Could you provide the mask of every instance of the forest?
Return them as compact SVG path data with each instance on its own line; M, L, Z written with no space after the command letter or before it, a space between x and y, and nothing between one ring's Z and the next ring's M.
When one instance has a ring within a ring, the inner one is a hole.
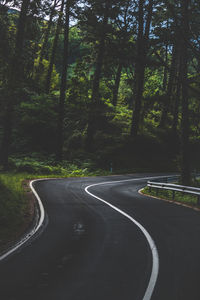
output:
M53 166L61 166L67 162L118 172L149 171L169 172L181 172L182 184L186 185L190 184L192 173L200 170L200 96L200 2L196 0L79 0L0 0L0 162L2 171L14 168L25 171L28 167L28 162L46 161Z

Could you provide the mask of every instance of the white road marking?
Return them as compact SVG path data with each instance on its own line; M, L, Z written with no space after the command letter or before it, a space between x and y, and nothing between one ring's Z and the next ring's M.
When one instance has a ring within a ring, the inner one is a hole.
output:
M38 202L38 204L40 211L40 218L37 226L35 230L35 234L37 232L42 225L44 221L45 215L45 213L43 205L41 200L34 187L33 188L33 183L37 181L47 180L49 179L40 179L36 180L32 180L30 183L30 186Z
M152 265L152 269L150 279L147 288L143 297L143 300L147 300L151 299L156 283L159 271L159 257L157 249L154 241L146 229L137 221L125 212L113 205L99 197L88 191L91 187L94 187L99 185L103 185L121 183L129 181L150 180L148 179L158 178L158 176L156 177L149 177L141 178L131 179L116 181L112 181L94 184L90 185L85 188L85 192L91 196L104 203L127 218L135 224L142 232L147 240L151 250L152 254L152 261L153 259Z
M37 180L33 180L30 182L30 186L38 202L38 204L40 212L40 216L38 222L34 228L29 232L20 240L11 248L5 253L4 254L0 256L0 261L4 260L4 259L17 250L24 244L34 235L35 235L38 230L39 230L43 223L44 222L45 214L44 208L41 200L39 196L33 186L33 183L37 181L45 180L49 180L47 179L35 179Z
M152 256L153 260L152 269L150 280L144 296L142 300L149 300L151 297L157 280L159 269L159 258L157 249L155 244L153 240L145 228L138 222L129 215L123 211L106 201L89 192L88 189L91 187L100 185L121 183L128 181L133 181L146 180L150 179L159 178L159 176L153 176L155 177L150 177L130 179L117 181L113 181L94 184L88 186L84 189L88 194L100 201L106 204L126 217L136 225L142 232L146 238L148 242L152 252ZM40 229L44 222L45 214L44 208L41 200L39 196L33 186L33 183L37 181L48 180L52 180L53 178L49 179L43 178L45 179L38 179L30 181L30 186L38 202L39 207L40 211L40 218L35 228L30 231L25 237L18 242L10 249L7 252L0 256L0 261L1 261L17 250L31 238ZM164 177L160 176L162 178Z

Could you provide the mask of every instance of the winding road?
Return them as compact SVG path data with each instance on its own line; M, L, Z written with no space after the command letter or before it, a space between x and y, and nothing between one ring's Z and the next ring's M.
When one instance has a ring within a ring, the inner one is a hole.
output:
M135 174L130 175L102 177L58 179L34 182L34 186L44 206L46 214L44 228L39 235L32 238L14 253L0 262L0 300L9 300L112 300L200 300L200 212L182 206L145 196L138 193L139 189L143 187L148 179L159 176L159 174Z

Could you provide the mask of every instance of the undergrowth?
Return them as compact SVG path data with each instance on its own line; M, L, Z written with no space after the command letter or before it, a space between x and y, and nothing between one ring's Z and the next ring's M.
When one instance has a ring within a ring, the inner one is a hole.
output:
M9 160L9 165L12 170L16 172L25 172L30 174L43 175L56 175L70 177L90 176L105 175L111 174L109 172L101 169L96 169L92 161L88 160L82 161L77 160L70 162L65 160L61 163L57 163L54 158L50 157L45 159L43 157L42 159L31 157L11 157Z
M23 176L16 174L13 177L13 174L0 174L0 250L11 240L15 240L17 236L22 229L22 227L26 221L28 217L29 204L25 196L24 191L22 187Z

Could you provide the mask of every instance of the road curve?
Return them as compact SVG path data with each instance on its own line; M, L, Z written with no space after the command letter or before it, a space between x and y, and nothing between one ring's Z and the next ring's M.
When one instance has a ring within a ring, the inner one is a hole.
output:
M93 184L86 187L85 190L89 195L107 205L111 208L116 211L120 214L125 217L129 220L135 225L136 225L143 234L147 241L151 251L152 255L152 269L151 274L148 285L143 297L143 300L147 300L151 299L154 290L158 275L159 269L159 258L157 250L155 243L152 238L149 234L147 230L138 222L128 214L124 211L115 206L101 198L97 196L89 191L90 188L102 185L124 184L125 182L136 181L139 179L135 178L131 179L116 181L113 184L113 181L106 182Z
M200 213L188 208L143 196L137 193L138 189L145 185L146 177L158 176L156 174L137 174L133 175L87 178L77 178L42 181L36 182L34 186L44 205L47 217L48 225L44 231L38 238L32 239L13 255L0 263L0 299L5 300L39 299L62 300L143 300L151 278L153 265L152 250L145 235L137 225L137 221L148 232L155 242L158 250L160 266L155 288L153 287L151 299L160 300L200 300L200 292L198 284L200 276ZM97 197L95 198L84 191L90 185L89 192ZM113 209L112 206L124 212L124 215ZM135 220L135 224L128 219L126 215ZM97 184L109 181L113 182L109 184ZM105 200L109 205L97 199Z

